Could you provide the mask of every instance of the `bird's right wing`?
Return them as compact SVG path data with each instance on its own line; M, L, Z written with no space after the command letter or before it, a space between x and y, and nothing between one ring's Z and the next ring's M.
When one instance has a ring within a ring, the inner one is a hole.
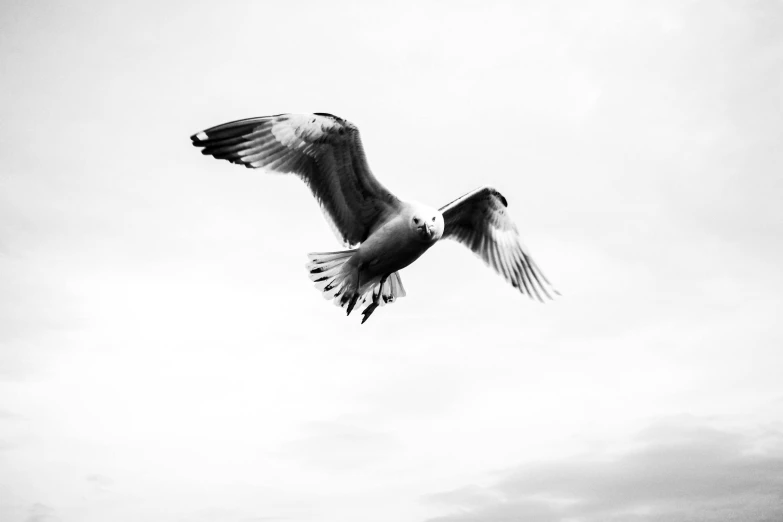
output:
M202 153L252 168L263 168L273 172L296 174L308 185L338 237L346 246L354 246L364 241L370 233L400 207L400 201L373 176L367 163L358 130L352 123L329 114L315 113L311 114L286 114L245 119L215 126L192 136L193 145L203 148Z
M441 208L445 224L443 238L453 239L468 247L521 292L543 301L541 294L551 299L550 292L558 294L538 267L523 244L516 227L506 211L507 201L498 191L489 187L482 187L466 194Z

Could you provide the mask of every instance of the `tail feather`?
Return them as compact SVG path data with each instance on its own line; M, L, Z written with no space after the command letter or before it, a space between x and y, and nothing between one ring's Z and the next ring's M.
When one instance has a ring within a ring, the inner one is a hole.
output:
M406 293L400 277L399 272L394 272L389 279L391 287L390 291L391 293L390 298L387 302L391 302L398 298L405 297Z
M330 267L325 267L320 271L310 273L309 277L313 282L318 283L330 279L339 274L343 265L337 264Z
M341 260L354 254L356 252L353 250L344 250L344 251L312 253L308 254L310 261L307 265L314 264L328 263L332 261Z
M382 286L380 276L365 282L359 286L358 276L356 267L347 263L355 253L355 249L346 251L313 253L308 254L309 261L306 266L311 280L327 300L332 300L334 304L345 309L348 315L355 309L366 311L370 309L362 322L366 321L374 308L393 302L398 298L406 295L398 272L390 274ZM373 304L373 296L378 296L378 304Z
M352 272L351 267L344 264L353 256L354 251L348 250L340 252L312 253L308 254L309 261L306 266L309 273L309 277L315 284L316 288L324 293L324 297L328 299L334 299L345 287Z
M335 294L344 286L337 276L333 277L327 279L327 280L315 283L316 288L320 291L324 293L326 298L326 294Z

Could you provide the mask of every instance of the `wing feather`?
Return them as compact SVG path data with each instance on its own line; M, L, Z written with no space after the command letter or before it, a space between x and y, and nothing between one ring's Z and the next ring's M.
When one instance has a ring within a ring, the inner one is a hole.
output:
M312 192L337 236L347 246L354 246L362 242L393 213L400 209L400 201L374 177L367 162L358 129L348 121L326 113L286 114L244 119L216 126L191 136L193 145L202 148L202 153L251 168L262 168L272 172L294 174L301 178Z
M489 187L482 187L466 194L440 209L444 217L445 226L442 238L453 239L465 245L522 293L543 302L542 294L552 300L550 293L559 295L538 267L523 244L517 229L507 212L507 201L498 191Z

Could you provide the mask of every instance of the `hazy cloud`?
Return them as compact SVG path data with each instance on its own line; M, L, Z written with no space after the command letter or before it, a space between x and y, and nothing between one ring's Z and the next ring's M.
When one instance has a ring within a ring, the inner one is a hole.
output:
M30 440L29 429L26 421L26 417L12 411L4 409L0 409L0 452L12 450L21 446L25 443ZM0 381L2 381L3 374L0 371Z
M91 474L85 477L85 479L88 483L92 484L97 490L104 491L106 490L114 484L114 481L109 477L98 474Z
M2 409L0 409L0 420L19 420L23 418L24 417L20 415L8 410Z
M52 522L57 520L54 509L42 503L35 503L29 507L27 517L24 522Z
M557 462L548 462L521 466L506 473L503 479L489 487L471 486L430 496L429 500L449 505L456 512L431 520L441 522L485 522L519 520L562 522L575 519L583 522L619 520L662 521L770 521L783 519L783 445L780 432L747 435L689 423L671 423L657 424L638 435L632 449L617 455L590 455Z
M0 417L0 522L53 519L63 522L247 522L274 515L295 521L396 522L443 516L445 521L639 519L775 515L779 444L777 436L747 436L699 426L657 427L614 453L564 459L595 443L626 439L641 419L680 413L751 417L744 426L783 421L781 366L783 287L782 122L783 2L730 2L393 2L259 2L151 2L86 2L4 2L0 19L0 107L0 406L24 418ZM294 177L268 175L202 157L187 137L210 125L245 117L314 110L336 113L358 125L373 172L396 195L439 206L486 182L502 192L533 256L564 297L543 307L524 299L462 246L450 241L436 247L402 273L409 296L362 326L317 296L303 268L305 252L339 248L307 187ZM422 504L422 495L473 483L479 484L436 496L439 503ZM485 470L518 467L476 483Z
M183 519L188 522L260 522L283 521L287 519L285 517L265 516L258 516L249 514L245 511L236 509L219 507L212 507L199 510Z
M384 458L396 447L396 441L388 434L373 431L360 427L344 423L331 422L329 423L312 423L304 427L305 437L284 444L281 451L282 455L300 460L309 466L330 470L342 470L359 468Z

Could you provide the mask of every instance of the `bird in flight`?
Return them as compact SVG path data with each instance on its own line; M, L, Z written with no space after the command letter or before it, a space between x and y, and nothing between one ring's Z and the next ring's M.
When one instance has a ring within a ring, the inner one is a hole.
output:
M437 209L419 203L400 200L381 184L372 173L367 162L357 127L342 118L326 113L284 114L244 119L215 126L191 136L193 145L202 148L202 153L250 168L262 168L272 172L296 174L308 185L335 233L347 249L339 251L310 253L307 267L310 278L325 297L346 310L348 316L358 304L365 322L377 308L406 295L399 271L412 263L441 239L452 239L464 244L522 293L542 301L557 293L535 263L522 243L517 229L507 212L507 200L496 190L487 186L476 189Z

